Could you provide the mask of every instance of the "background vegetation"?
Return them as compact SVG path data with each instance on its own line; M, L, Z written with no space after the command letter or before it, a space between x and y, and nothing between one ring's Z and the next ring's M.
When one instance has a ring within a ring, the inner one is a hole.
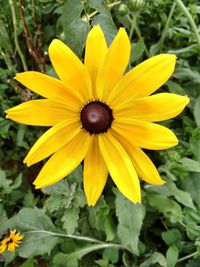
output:
M200 40L198 31L200 27L200 4L198 0L184 0L185 9L180 0L148 0L144 3L140 0L115 1L109 0L5 0L0 0L0 169L0 238L6 230L15 228L24 235L24 243L13 253L3 253L0 257L0 266L13 266L32 267L36 266L71 267L112 267L116 266L135 267L161 266L174 267L200 267L200 104ZM125 27L132 42L132 52L130 62L130 68L147 58L159 53L175 53L178 58L175 72L172 79L161 90L190 96L191 103L181 116L163 123L173 129L180 141L178 146L170 150L159 152L147 151L167 183L160 187L152 186L142 182L143 200L142 205L133 205L120 194L113 186L110 178L102 196L94 208L87 206L82 187L82 170L81 165L66 179L50 187L35 191L32 183L42 165L38 164L28 169L22 162L30 147L45 130L41 127L28 127L5 119L4 110L17 104L37 97L12 79L16 73L27 70L36 70L45 72L50 75L55 75L48 57L47 50L52 39L56 37L64 41L76 52L79 57L83 58L85 39L91 26L98 23L102 26L109 44L120 26Z

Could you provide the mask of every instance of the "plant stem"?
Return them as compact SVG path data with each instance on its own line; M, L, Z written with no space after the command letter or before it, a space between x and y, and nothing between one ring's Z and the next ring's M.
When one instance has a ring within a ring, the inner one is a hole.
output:
M111 9L113 7L117 5L121 4L122 1L117 1L112 3L107 5L107 7ZM97 14L100 12L98 11L99 10L95 11L88 15L86 15L87 19L89 20Z
M186 7L183 3L182 0L175 0L178 5L187 18L194 33L196 37L198 43L200 46L200 36L196 25L190 13Z
M147 57L149 58L150 56L149 52L146 45L144 41L144 39L141 34L139 27L136 22L135 29L135 30L139 39L143 41L144 49L145 52Z
M71 238L73 239L86 241L90 242L101 243L103 244L105 242L99 241L99 240L88 237L83 236L71 235L61 233L57 233L49 231L43 230L32 230L34 231L29 231L25 232L25 234L34 233L43 233L49 235L61 237Z
M53 236L69 238L79 240L90 242L96 243L100 244L106 248L107 247L114 247L125 250L130 251L128 252L133 253L132 251L127 248L126 248L119 244L113 243L107 243L99 240L84 236L71 235L62 233L58 233L44 230L32 230L34 231L30 231L24 232L24 234L28 234L41 233Z
M132 28L134 24L134 29L138 37L143 43L144 47L144 51L145 51L147 57L149 57L149 53L143 38L140 32L140 30L137 24L136 19L135 17L135 21L133 24L133 20L129 17L131 16L127 15L127 19L128 19L131 25ZM130 35L132 37L130 33L131 33L131 29L130 28L129 37L130 39Z
M17 23L15 11L15 8L13 0L9 0L9 5L11 10L12 16L13 25L14 31L14 39L15 45L21 60L23 67L24 71L27 71L27 68L25 60L23 54L21 50L18 42L17 31Z
M160 39L160 53L162 50L164 41L167 34L167 33L171 19L175 9L176 3L177 2L174 2L171 8L168 18L163 31Z
M177 262L181 262L188 259L193 257L199 254L198 253L197 251L193 253L183 257L177 260Z
M131 41L135 28L136 24L137 14L135 13L133 13L132 20L130 21L131 23L131 27L129 33L129 38Z
M0 54L4 60L4 61L7 66L9 71L11 72L13 69L13 67L11 63L10 58L9 56L5 54L1 47L0 48Z

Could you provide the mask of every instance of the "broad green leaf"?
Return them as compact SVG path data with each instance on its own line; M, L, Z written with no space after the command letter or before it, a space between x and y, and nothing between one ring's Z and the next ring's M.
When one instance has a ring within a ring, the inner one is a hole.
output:
M179 229L174 228L169 230L168 230L164 232L162 232L161 236L165 243L168 245L176 244L178 242L182 240L182 235Z
M179 249L174 245L173 245L169 247L166 254L167 267L174 267L176 264L178 259L179 253Z
M116 201L116 213L118 220L118 225L117 230L118 236L123 246L129 248L133 253L137 255L139 254L138 245L140 232L145 214L145 207L141 204L134 204L125 198L121 193L116 190L115 189Z
M53 224L50 218L41 210L37 208L31 209L33 208L24 208L20 210L18 214L14 216L8 221L7 226L11 229L16 229L21 232L24 236L23 241L19 248L19 255L24 258L26 258L37 255L42 255L50 252L55 245L59 242L59 237L51 235L51 232L57 232L57 230Z
M64 29L65 36L65 40L68 46L80 57L82 56L82 52L85 45L86 38L90 29L89 23L85 21L81 20L77 20L75 21L74 21L70 24L65 26Z
M98 14L100 15L95 16L92 21L92 25L94 25L99 24L101 27L105 35L106 40L108 45L110 45L115 36L117 32L117 29L110 14L108 15L102 14Z
M80 0L67 0L64 5L63 16L62 15L63 24L64 28L69 26L72 22L78 19L80 15L83 10L84 6L83 7L83 2Z
M166 260L163 254L162 254L158 252L154 252L149 258L139 265L139 267L147 267L154 266L152 265L157 263L161 266L164 267L168 267L167 264Z
M87 21L82 20L79 18L84 8L83 3L81 0L69 0L64 3L63 19L63 26L65 38L65 41L70 48L80 57L82 53L85 43L86 38L89 30L90 29L89 24Z

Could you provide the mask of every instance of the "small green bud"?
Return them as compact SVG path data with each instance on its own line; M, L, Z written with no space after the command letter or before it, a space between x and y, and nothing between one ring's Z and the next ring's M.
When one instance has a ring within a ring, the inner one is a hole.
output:
M127 6L124 4L122 4L120 5L118 10L120 15L123 16L129 13L127 12L129 11Z
M129 7L131 11L137 11L141 9L144 5L144 1L142 0L128 0L128 7Z

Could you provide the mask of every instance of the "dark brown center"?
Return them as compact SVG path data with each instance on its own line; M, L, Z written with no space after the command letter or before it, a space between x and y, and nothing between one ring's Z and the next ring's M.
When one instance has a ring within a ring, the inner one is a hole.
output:
M112 110L105 104L99 101L95 101L88 104L82 109L81 114L81 120L83 128L87 130L90 134L97 134L105 132L109 129L112 123L113 119Z

